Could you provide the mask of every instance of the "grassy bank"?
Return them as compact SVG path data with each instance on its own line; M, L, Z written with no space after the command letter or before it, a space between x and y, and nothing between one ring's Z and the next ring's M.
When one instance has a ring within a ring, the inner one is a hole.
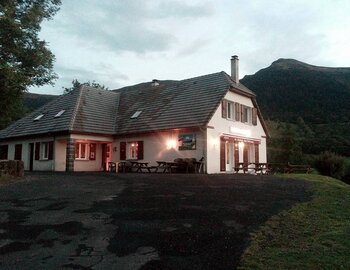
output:
M242 256L240 269L350 269L350 186L332 178L316 175L289 175L283 177L294 178L297 180L303 180L313 182L313 198L311 201L297 205L289 210L282 212L268 220L260 229L251 236L251 243Z

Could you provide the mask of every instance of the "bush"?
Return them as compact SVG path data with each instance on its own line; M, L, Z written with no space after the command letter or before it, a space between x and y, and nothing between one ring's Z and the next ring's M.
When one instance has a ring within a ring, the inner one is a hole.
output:
M345 183L350 184L350 158L346 158L348 159L345 159L344 166L344 174L342 178L342 179Z
M341 179L344 174L344 164L345 158L332 152L327 151L322 153L316 157L314 162L314 166L320 174L336 178Z

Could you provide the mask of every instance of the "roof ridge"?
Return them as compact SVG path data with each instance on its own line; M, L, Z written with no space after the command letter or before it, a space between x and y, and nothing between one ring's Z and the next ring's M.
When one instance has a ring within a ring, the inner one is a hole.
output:
M80 103L83 90L85 86L83 85L77 90L75 91L79 91L79 95L76 101L76 103L73 111L71 120L68 127L68 130L71 131L73 130L73 128L75 121L78 110L79 106L80 108Z
M121 94L117 92L113 92L117 94L116 105L115 115L114 120L114 129L115 133L117 133L118 125L117 120L119 111L119 107L120 99Z

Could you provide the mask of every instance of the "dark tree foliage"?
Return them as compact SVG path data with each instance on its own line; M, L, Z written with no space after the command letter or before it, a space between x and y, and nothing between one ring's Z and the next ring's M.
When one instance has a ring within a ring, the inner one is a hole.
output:
M64 88L63 86L64 92L64 94L66 94L74 90L78 89L82 86L84 85L92 87L97 88L104 90L108 90L108 87L105 86L98 83L94 80L91 82L89 81L84 83L80 83L77 79L74 79L72 82L72 87L68 88Z
M62 0L0 0L0 109L0 129L5 127L11 122L20 117L22 112L22 96L28 87L33 86L39 86L50 83L57 77L53 70L54 55L49 50L45 41L39 39L38 35L42 21L51 19L59 9Z

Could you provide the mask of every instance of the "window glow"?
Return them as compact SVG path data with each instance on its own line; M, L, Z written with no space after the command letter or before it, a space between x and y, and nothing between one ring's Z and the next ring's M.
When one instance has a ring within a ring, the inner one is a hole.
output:
M76 143L75 148L75 159L83 159L83 160L87 159L88 155L87 156L88 152L88 144L86 143Z

